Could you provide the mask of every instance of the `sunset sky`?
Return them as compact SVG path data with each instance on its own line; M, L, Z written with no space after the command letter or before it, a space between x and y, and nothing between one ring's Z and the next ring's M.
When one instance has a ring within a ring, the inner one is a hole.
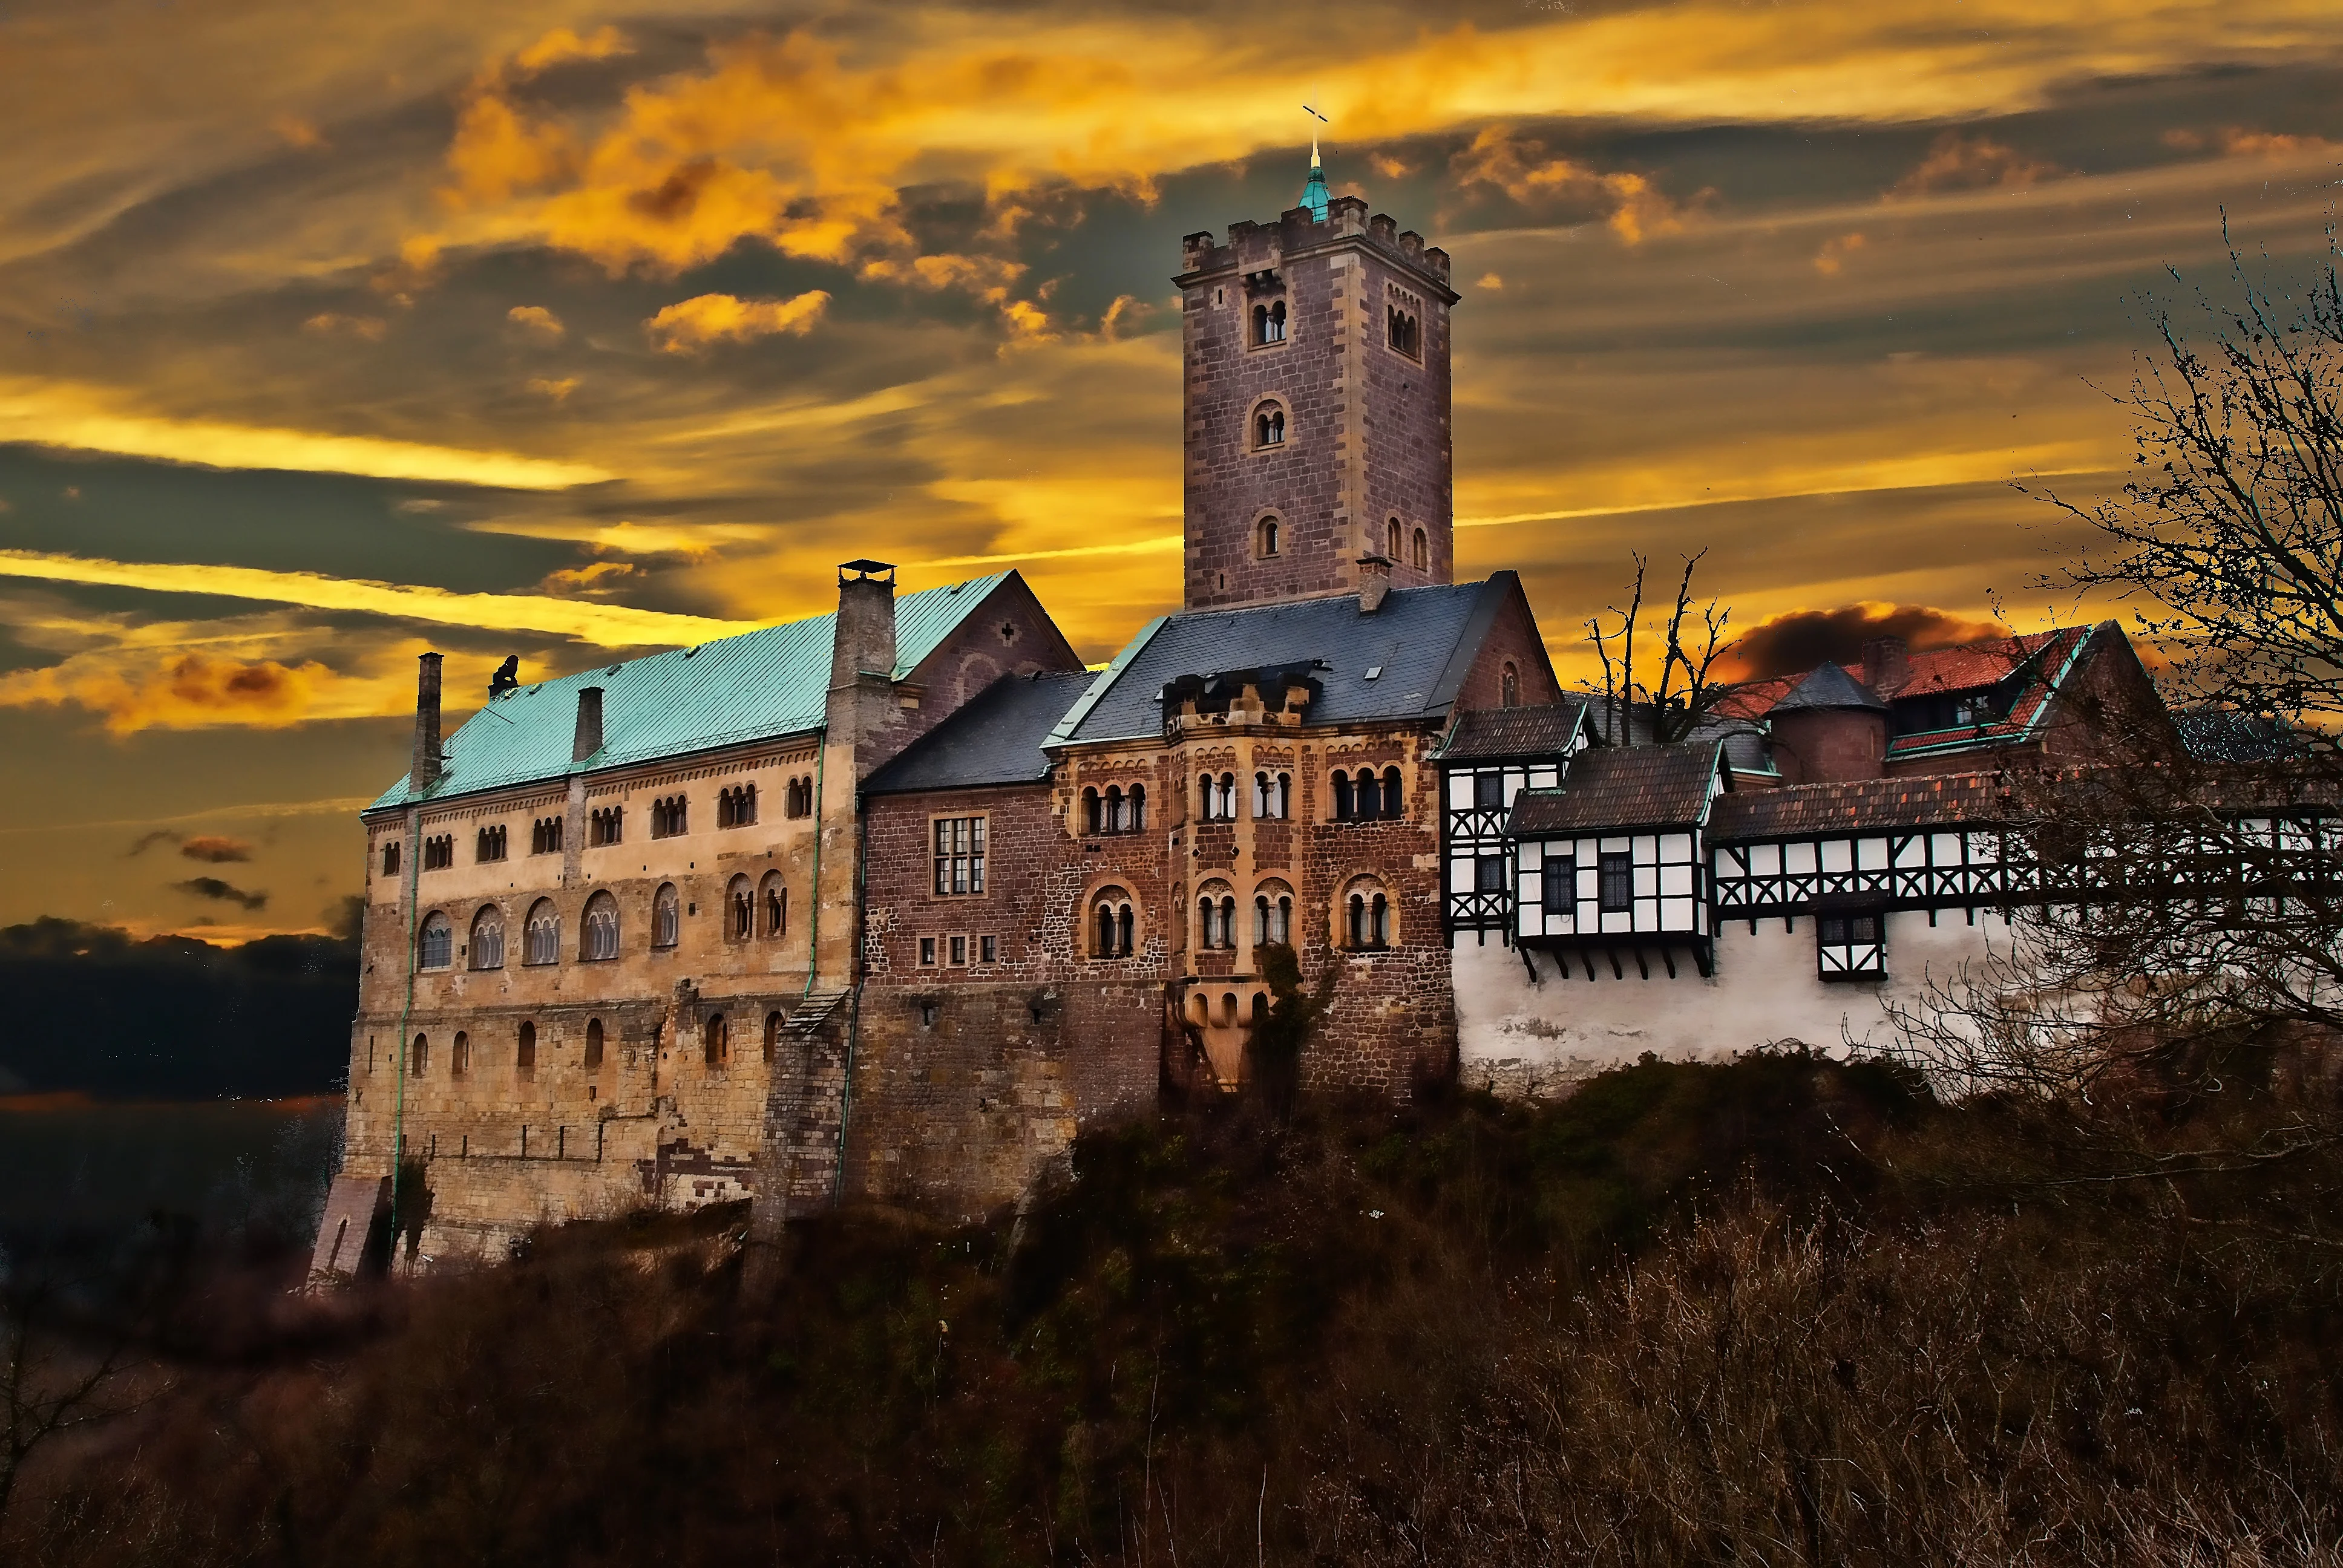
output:
M1180 236L1292 205L1320 107L1328 178L1453 255L1458 577L1518 568L1564 670L1640 548L1668 570L1690 551L1739 626L1869 602L1926 635L2094 614L2035 587L2068 537L2013 481L2082 498L2108 488L2131 452L2117 391L2152 335L2148 289L2184 302L2227 270L2219 224L2279 284L2318 261L2343 178L2343 7L2329 0L1988 0L1766 5L1502 0L1436 7L993 4L756 8L194 0L8 0L0 27L0 924L47 914L223 937L320 927L361 875L355 809L403 770L417 652L442 648L460 709L508 652L536 677L828 608L840 558L900 561L907 588L1017 567L1092 660L1177 600Z

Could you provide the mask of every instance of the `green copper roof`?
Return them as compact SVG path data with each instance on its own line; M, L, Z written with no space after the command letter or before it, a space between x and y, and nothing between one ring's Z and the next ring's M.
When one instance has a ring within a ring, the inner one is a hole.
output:
M834 614L826 614L528 685L484 706L442 742L445 771L427 795L436 800L748 741L819 729L823 726L832 651ZM1007 579L1003 573L902 597L897 600L898 680L906 677ZM578 688L603 688L605 746L583 764L571 762ZM367 809L407 804L413 799L404 775Z
M1329 190L1322 172L1317 149L1313 141L1312 168L1297 205L1312 211L1313 221L1323 222L1328 217Z

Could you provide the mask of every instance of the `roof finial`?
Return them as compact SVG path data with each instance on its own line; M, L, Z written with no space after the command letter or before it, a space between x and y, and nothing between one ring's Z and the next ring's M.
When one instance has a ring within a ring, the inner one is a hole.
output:
M1311 211L1313 221L1323 222L1328 216L1329 194L1322 171L1317 130L1313 126L1311 169L1298 205ZM1327 117L1305 103L1303 109L1320 123L1331 124Z

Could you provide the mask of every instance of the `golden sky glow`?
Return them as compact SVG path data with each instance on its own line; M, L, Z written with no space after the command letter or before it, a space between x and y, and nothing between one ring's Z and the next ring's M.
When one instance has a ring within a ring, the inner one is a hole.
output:
M581 8L571 0L486 5L28 0L0 11L12 135L0 140L0 742L10 862L0 922L51 912L155 927L313 926L357 878L354 829L335 803L369 798L400 770L415 653L437 645L465 702L508 652L532 676L828 608L837 559L878 554L914 588L1014 565L1093 660L1175 601L1181 499L1176 268L1183 233L1274 216L1298 191L1317 105L1329 176L1455 256L1458 572L1520 569L1564 668L1639 550L1664 564L1696 550L1736 622L1865 605L1948 628L2101 613L2033 587L2065 543L2054 513L2014 487L2099 494L2129 459L2127 432L2107 398L2149 337L2139 292L2219 281L2222 219L2281 286L2318 253L2343 167L2343 11L2328 0L1497 4L1302 11L1126 5ZM143 821L248 840L266 913L206 906L152 857L124 852Z

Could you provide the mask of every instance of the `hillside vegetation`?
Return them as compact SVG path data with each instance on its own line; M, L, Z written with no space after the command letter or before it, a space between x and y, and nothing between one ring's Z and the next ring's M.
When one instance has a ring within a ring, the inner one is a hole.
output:
M769 1289L757 1283L739 1210L548 1231L513 1266L289 1309L218 1278L156 1334L143 1406L49 1452L0 1523L0 1550L36 1563L2328 1563L2343 1521L2338 1250L2327 1239L2343 1160L2326 1143L2265 1159L2306 1091L2247 1075L2215 1101L2098 1108L2087 1123L1989 1102L1942 1108L1896 1069L1789 1054L1614 1070L1562 1104L1523 1108L1469 1097L1409 1109L1304 1101L1283 1121L1240 1106L1101 1131L1078 1145L1070 1176L1022 1214L961 1230L864 1210L794 1226Z

